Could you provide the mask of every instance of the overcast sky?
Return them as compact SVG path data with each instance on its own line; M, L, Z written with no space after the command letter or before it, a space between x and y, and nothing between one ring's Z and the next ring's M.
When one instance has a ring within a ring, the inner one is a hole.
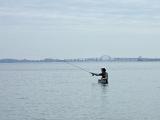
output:
M51 58L66 58L89 57L96 57L105 54L112 56L127 57L134 57L138 56L151 57L160 57L160 0L0 0L0 58L22 58L39 59L48 57Z

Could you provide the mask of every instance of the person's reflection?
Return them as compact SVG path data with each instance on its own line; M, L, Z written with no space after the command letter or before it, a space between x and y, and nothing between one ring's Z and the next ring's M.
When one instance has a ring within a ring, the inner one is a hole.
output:
M102 91L104 94L108 92L109 85L107 84L100 84L100 85L102 89Z

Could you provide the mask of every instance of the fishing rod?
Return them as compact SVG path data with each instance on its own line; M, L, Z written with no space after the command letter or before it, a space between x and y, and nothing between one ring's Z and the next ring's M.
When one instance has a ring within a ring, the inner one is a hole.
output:
M73 64L69 62L64 61L65 63L77 68L88 73L89 73L93 74L91 72L77 65Z
M73 64L70 62L64 61L64 63L65 63L79 69L88 73L92 74L92 77L95 73L89 71L77 65ZM108 68L109 67L105 68L108 69Z

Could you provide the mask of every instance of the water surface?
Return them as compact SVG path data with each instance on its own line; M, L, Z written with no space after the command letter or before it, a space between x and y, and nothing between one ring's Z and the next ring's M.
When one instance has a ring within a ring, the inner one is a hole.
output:
M87 70L94 72L99 72L100 67L107 66L109 74L109 85L105 85L99 84L97 82L98 77L93 77L88 73L67 64L63 63L27 63L5 64L0 64L0 116L1 120L107 120L158 120L160 117L160 93L160 63L158 62L153 63L149 62L113 63L106 63L104 62L96 63L73 63L80 66Z

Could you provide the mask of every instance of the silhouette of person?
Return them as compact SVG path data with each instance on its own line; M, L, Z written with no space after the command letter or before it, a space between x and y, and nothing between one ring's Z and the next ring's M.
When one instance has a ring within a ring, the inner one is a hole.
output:
M108 73L107 73L105 68L101 68L101 73L97 74L98 73L91 73L93 77L94 75L97 76L101 76L101 79L98 81L102 81L104 83L108 84Z

